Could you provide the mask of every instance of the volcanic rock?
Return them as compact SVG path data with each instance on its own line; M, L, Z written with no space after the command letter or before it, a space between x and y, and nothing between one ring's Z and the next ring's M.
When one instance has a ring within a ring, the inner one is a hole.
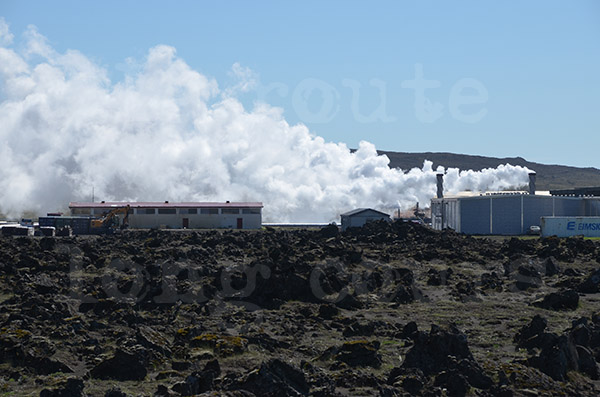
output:
M514 341L518 347L522 348L531 349L535 347L542 347L547 334L544 333L547 326L547 320L537 314L531 321L530 323L522 327L514 337Z
M528 363L554 379L560 381L565 381L567 376L567 371L579 369L578 363L579 359L576 347L567 335L563 335L557 338L547 339L540 352L539 356L535 356L528 359Z
M591 379L598 380L600 376L600 367L596 361L591 351L587 348L577 344L576 349L578 357L578 366L580 371L588 375Z
M587 318L583 317L583 318L576 320L572 321L572 327L569 332L570 336L572 337L573 341L576 345L589 346L592 338L592 332L590 329L591 324L588 324Z
M381 344L377 341L373 341L371 342L363 340L359 340L357 341L347 342L343 344L339 350L339 353L335 355L335 359L345 363L353 367L361 366L368 366L378 368L381 364L381 356L377 353Z
M420 369L416 368L395 367L391 371L387 379L387 384L396 386L400 385L403 389L412 394L418 394L428 380Z
M153 396L156 397L167 397L171 396L171 394L166 386L159 384Z
M51 237L44 237L40 240L39 245L40 243L40 248L45 251L50 251L54 250L56 246L56 242L55 238Z
M110 389L104 394L104 397L128 397L128 395L121 390L121 389L117 387L114 387Z
M578 306L579 300L579 296L577 292L573 290L567 290L556 293L551 293L547 295L542 299L531 303L535 306L551 310L576 310Z
M469 383L461 373L457 370L449 370L440 372L435 378L434 385L439 386L444 388L448 390L449 395L459 397L465 396L469 387Z
M242 381L231 387L234 389L241 389L249 391L258 396L272 397L287 396L304 396L308 395L310 387L306 380L303 372L299 370L279 359L272 359L267 362L262 364L259 369L249 372Z
M455 395L464 395L469 388L469 384L476 388L487 389L491 387L493 383L490 377L485 374L483 370L474 359L468 347L466 336L454 326L450 326L446 330L432 324L431 332L414 332L414 345L407 353L406 358L402 366L403 369L418 369L428 376L437 374L435 384L445 387Z
M168 342L161 334L161 333L147 326L140 326L137 331L136 337L138 341L141 345L145 347L161 354L167 357L171 357L171 352L168 346Z
M415 395L419 393L423 387L424 385L422 378L415 376L408 376L403 379L403 380L401 384L402 388L409 393L413 395Z
M548 257L545 261L545 275L549 277L553 276L560 273L560 269L553 258L552 257Z
M337 237L339 234L339 227L334 223L330 223L330 224L324 227L320 230L319 229L319 234L322 238L326 238Z
M344 337L363 336L373 336L375 329L374 323L359 323L358 321L354 321L345 327L342 333Z
M63 386L52 390L48 389L43 389L40 393L40 397L82 397L86 395L83 393L84 387L84 383L81 379L69 378Z
M416 323L417 322L411 321L404 326L402 332L400 336L401 337L405 339L411 338L411 339L415 338L418 334L418 327Z
M146 377L147 371L144 364L146 359L138 352L133 353L120 349L118 349L112 358L106 359L90 371L91 376L94 378L107 380L108 379L112 379L121 381L132 380L142 380Z
M490 273L482 273L480 281L481 285L481 289L485 290L486 289L501 289L501 288L503 284L502 280L500 279L496 272L492 272Z
M453 365L454 361L450 360L450 356L460 359L464 358L473 360L473 357L468 347L466 335L460 332L455 326L450 326L446 330L432 324L430 332L421 332L417 333L414 340L414 344L407 353L403 366L406 368L419 368L427 375L435 374L448 369Z
M191 396L206 392L212 389L214 379L214 375L209 372L202 372L198 373L194 373L186 377L185 381L176 383L172 387L173 390L183 396Z
M554 379L560 381L566 381L568 371L579 371L596 380L600 375L600 370L591 349L595 346L595 335L596 329L590 330L594 325L590 324L587 318L583 318L573 321L573 327L560 336L543 332L546 327L546 322L541 317L537 316L514 337L519 346L529 348L536 347L541 349L540 355L529 357L526 363L531 366L537 368Z
M478 364L475 360L463 359L458 362L457 369L468 381L472 386L481 389L489 389L493 384L492 380L483 370Z
M438 286L443 285L447 285L448 281L450 278L453 272L451 268L445 270L439 271L435 269L430 269L428 272L429 277L427 281L427 285Z
M415 289L411 286L397 285L394 290L391 301L398 303L405 304L413 302L415 299Z
M579 292L591 294L600 292L600 269L596 269L598 270L593 271L583 283L581 283L578 289Z
M534 266L519 266L516 276L515 275L516 280L515 285L520 290L526 290L530 288L539 288L542 284L541 276Z
M193 373L186 377L185 381L177 383L171 387L174 391L184 396L190 396L209 391L213 389L215 378L220 375L220 367L219 363L216 359L208 362L207 363L202 371Z
M339 300L335 302L335 305L341 308L349 310L355 310L363 308L364 304L358 300L354 292L353 293L349 293L345 291L342 291L343 297Z
M339 309L335 306L332 304L321 304L319 307L318 315L319 317L327 320L331 320L331 319L339 314Z

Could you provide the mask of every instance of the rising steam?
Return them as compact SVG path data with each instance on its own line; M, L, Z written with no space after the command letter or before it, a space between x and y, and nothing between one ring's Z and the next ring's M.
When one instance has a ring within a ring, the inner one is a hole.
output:
M387 156L378 156L372 144L362 141L354 154L343 143L329 143L310 133L305 125L288 125L281 110L261 103L248 112L235 97L235 92L248 85L221 90L215 81L193 70L177 56L174 48L162 45L150 49L141 67L116 84L108 80L106 71L77 51L56 52L32 26L25 34L25 47L12 48L13 37L4 21L0 19L0 211L8 216L18 216L27 209L39 213L64 209L69 201L89 201L94 187L96 199L155 201L264 201L264 219L275 221L332 221L342 212L358 207L372 207L384 210L412 207L417 201L424 207L436 191L435 172L427 160L421 168L405 172L389 168ZM445 191L500 189L527 184L528 169L507 165L478 172L447 169ZM233 72L245 71L236 63Z

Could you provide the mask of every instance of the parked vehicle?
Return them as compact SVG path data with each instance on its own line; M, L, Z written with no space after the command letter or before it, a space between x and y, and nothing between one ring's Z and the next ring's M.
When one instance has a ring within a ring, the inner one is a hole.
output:
M533 225L529 227L528 232L529 235L539 235L541 234L541 230L540 226L534 225Z
M121 230L126 228L129 226L129 222L128 218L130 210L130 206L128 204L127 206L114 209L100 219L92 219L90 227L91 232L100 234L107 233L111 233L117 230ZM120 221L119 215L123 215L123 219L122 224Z

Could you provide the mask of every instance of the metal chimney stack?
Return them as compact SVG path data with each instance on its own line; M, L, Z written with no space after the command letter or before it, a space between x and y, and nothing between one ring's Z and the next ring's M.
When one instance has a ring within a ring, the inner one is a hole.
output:
M529 174L529 194L531 195L535 195L536 193L536 173L534 172L530 173Z
M443 179L444 175L440 173L436 175L437 177L437 198L439 199L443 198Z

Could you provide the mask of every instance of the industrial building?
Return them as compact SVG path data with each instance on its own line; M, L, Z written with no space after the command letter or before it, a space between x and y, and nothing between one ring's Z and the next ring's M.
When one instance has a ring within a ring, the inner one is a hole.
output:
M341 226L343 231L350 227L360 227L364 225L369 222L380 220L390 221L390 215L373 209L367 208L360 208L348 212L341 215Z
M531 226L540 226L541 217L567 217L600 216L600 197L596 196L575 195L579 193L593 191L593 189L581 189L554 191L543 194L536 194L535 181L536 175L531 173L528 192L502 192L462 195L451 197L443 197L443 175L438 175L438 187L437 198L432 199L431 203L432 219L432 228L439 230L450 228L465 234L492 235L514 235L527 234Z
M170 228L175 229L188 228L192 229L205 228L258 229L262 226L262 203L258 202L172 202L103 202L70 202L69 207L73 216L86 216L101 217L116 209L129 206L128 224L130 228L150 229L155 228Z

